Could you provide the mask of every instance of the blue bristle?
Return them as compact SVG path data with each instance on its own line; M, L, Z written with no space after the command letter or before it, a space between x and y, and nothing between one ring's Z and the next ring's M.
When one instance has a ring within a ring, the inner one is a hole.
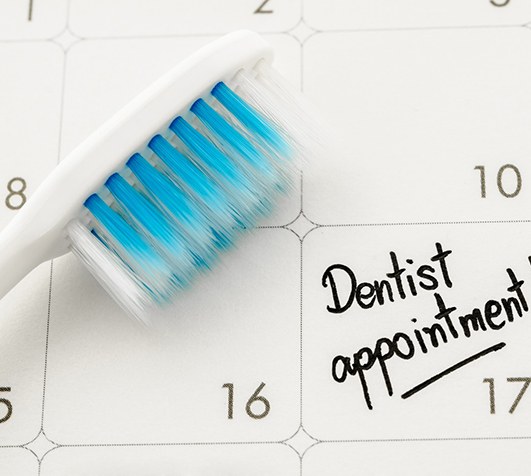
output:
M151 139L148 145L151 150L159 157L178 178L192 194L196 196L216 215L222 217L229 214L231 207L224 191L209 177L186 157L179 152L165 139L161 135L157 135Z
M190 260L190 254L185 245L185 241L177 230L161 212L158 208L132 186L122 177L118 174L113 174L107 181L105 185L119 203L135 221L139 223L146 235L152 239L152 246L157 247L173 261L180 264L182 266L186 266ZM180 272L186 270L177 270Z
M248 173L231 156L230 158L219 150L211 141L197 131L186 121L182 117L178 117L170 124L170 128L177 136L191 151L205 168L226 190L237 211L237 221L245 227L252 227L255 223L256 217L265 213L267 207L263 204L259 195L260 184L254 183Z
M238 220L239 213L229 199L226 193L213 179L209 177L186 157L175 149L169 142L160 135L155 135L148 144L149 148L156 154L167 167L178 184L182 184L193 200L200 204L205 215L210 222L214 231L217 246L222 248L227 246L235 232L235 227L239 228L243 226Z
M230 124L217 112L202 99L199 99L192 105L191 110L217 137L223 143L235 151L261 173L265 174L265 178L275 174L275 170L266 157L245 137Z
M278 131L276 127L232 90L224 82L220 82L212 89L211 94L235 117L252 133L265 140L265 142L274 148L278 153L283 154L289 153L289 147L286 141Z
M279 171L265 154L264 150L256 146L246 137L210 106L203 99L199 99L192 105L191 110L212 133L226 151L227 154L241 158L245 165L246 163L252 174L256 174L260 179L261 184L264 189L264 197L268 196L267 190L274 188L280 190L284 189L285 184L282 176ZM264 213L272 208L272 204L265 198L259 202L263 209L260 213Z
M178 117L170 124L170 128L199 159L216 178L222 182L228 181L232 185L240 189L250 188L251 184L237 167L231 159L226 156L211 142L198 132L186 121L182 117Z
M142 236L132 227L128 224L122 216L110 208L97 194L93 194L85 201L84 205L91 213L94 217L127 253L143 267L151 269L165 270L167 266L162 258Z
M130 158L126 165L134 174L144 186L154 201L159 203L168 210L181 227L185 237L190 243L190 248L196 262L206 265L212 259L211 252L208 248L218 242L212 228L205 215L197 204L168 178L154 167L138 153ZM206 254L202 259L199 254Z
M203 230L206 225L206 219L196 204L182 190L178 188L163 174L157 170L145 159L139 154L134 154L126 164L144 186L154 196L156 201L160 202L178 221L186 226L198 231Z

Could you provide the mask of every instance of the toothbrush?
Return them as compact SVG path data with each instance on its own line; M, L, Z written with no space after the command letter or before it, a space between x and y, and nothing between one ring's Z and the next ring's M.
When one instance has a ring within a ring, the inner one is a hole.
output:
M0 235L0 299L39 263L72 251L118 303L133 316L145 321L151 311L168 303L199 274L212 266L221 252L231 246L243 231L252 227L273 209L277 198L291 188L297 157L305 154L312 134L304 127L309 122L269 65L272 59L272 48L255 32L240 31L222 37L199 50L154 83L90 136L56 167Z

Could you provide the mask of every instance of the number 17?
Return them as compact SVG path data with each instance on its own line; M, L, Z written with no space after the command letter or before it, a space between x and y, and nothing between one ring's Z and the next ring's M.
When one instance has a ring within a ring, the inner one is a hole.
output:
M507 378L507 382L514 383L523 383L522 387L509 410L510 415L514 413L522 398L526 392L531 383L531 377L518 377L516 378ZM495 383L493 378L484 378L483 383L489 383L489 391L490 411L491 415L496 413L495 392Z

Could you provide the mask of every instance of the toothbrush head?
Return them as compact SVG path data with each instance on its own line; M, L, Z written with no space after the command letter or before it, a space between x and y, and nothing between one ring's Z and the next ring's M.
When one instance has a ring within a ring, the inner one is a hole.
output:
M43 225L37 215L41 207L28 203L25 221L35 218L36 247L41 261L71 250L122 307L137 318L145 321L152 308L165 306L198 275L212 267L222 252L232 246L244 231L254 226L273 210L278 199L292 188L299 157L304 156L311 143L310 122L269 65L272 53L268 45L255 33L237 32L212 43L170 71L104 125L65 159L32 199L48 201L56 216L53 226ZM60 183L67 183L70 192L51 199L51 192ZM19 227L24 217L17 217Z

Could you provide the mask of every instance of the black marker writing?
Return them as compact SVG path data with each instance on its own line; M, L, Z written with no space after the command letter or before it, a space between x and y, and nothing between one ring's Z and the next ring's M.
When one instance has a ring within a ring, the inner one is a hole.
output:
M475 308L469 313L455 317L456 307L448 306L440 293L433 293L438 311L434 316L435 321L430 326L414 329L412 333L398 332L391 337L383 337L378 339L373 346L361 348L350 355L336 355L332 361L332 378L339 383L345 382L347 378L356 376L359 380L367 407L372 410L371 394L364 374L376 365L381 373L388 395L393 396L393 387L387 363L394 357L404 360L412 359L419 351L426 355L430 350L445 344L451 339L470 338L474 332L495 331L502 329L506 324L514 322L515 316L522 317L529 309L527 301L522 290L524 281L517 278L513 270L509 268L506 271L511 283L506 289L511 295L496 299L488 299L481 308Z
M333 304L326 307L330 313L339 314L345 312L355 303L362 309L368 309L377 304L381 306L396 299L405 299L409 296L416 296L420 289L427 291L433 291L443 284L450 289L453 284L450 277L446 260L453 251L444 249L440 243L435 243L436 253L429 259L432 264L424 264L418 267L414 272L407 271L415 262L411 259L406 259L406 265L402 266L394 250L389 253L392 270L385 275L387 279L375 280L371 282L359 282L353 270L343 264L333 264L326 269L322 277L322 286L331 290ZM338 289L338 280L347 283L342 290Z

